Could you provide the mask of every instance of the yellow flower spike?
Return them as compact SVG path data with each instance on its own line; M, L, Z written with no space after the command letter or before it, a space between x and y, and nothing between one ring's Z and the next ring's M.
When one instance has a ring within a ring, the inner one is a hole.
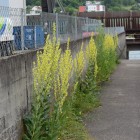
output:
M83 71L85 64L85 58L83 50L83 43L79 52L78 52L74 60L74 68L77 76L80 77Z
M89 44L86 49L86 55L87 63L90 63L94 65L94 75L96 81L96 77L98 72L97 59L97 49L92 35L89 43Z
M68 38L67 45L67 49L69 49L70 43L70 38Z
M103 56L101 57L104 57L104 67L101 69L104 69L107 76L104 77L106 77L110 74L114 67L116 63L117 58L116 51L116 47L118 42L117 37L113 38L111 35L105 35L103 45Z
M65 100L68 95L69 80L70 80L72 69L72 62L73 64L72 59L71 52L68 48L63 55L62 53L60 58L59 65L59 72L58 70L59 79L57 83L58 85L59 90L58 93L59 94L59 98L58 103L59 101L59 108L61 113L62 109L62 108ZM66 47L69 48L69 46Z
M38 52L37 55L37 61L36 66L35 64L33 69L34 81L34 85L35 93L37 94L42 92L42 90L45 90L48 95L49 91L52 87L50 86L53 81L55 78L56 73L58 65L58 63L60 55L61 52L59 47L60 45L60 43L57 43L56 45L56 41L54 41L52 42L49 37L50 36L47 36L46 43L44 47L44 51L42 52ZM55 27L54 28L55 30ZM54 38L55 40L55 37Z
M92 38L94 36L94 32L92 32L91 35Z

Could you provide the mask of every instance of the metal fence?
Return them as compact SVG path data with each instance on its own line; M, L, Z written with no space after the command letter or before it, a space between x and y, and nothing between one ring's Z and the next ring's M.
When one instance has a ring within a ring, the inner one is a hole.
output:
M5 7L0 7L0 56L10 55L12 54L12 50L13 50L15 46L14 45L15 38L13 34L14 28L14 27L18 27L18 26L22 27L24 26L26 22L25 19L26 19L25 16L25 11L22 9L16 9ZM20 39L22 35L20 33ZM21 44L21 41L20 42Z
M79 38L85 37L85 35L88 35L88 32L91 32L90 26L92 25L92 31L94 32L102 25L100 20L85 18L73 16L65 15L61 14L47 13L39 13L41 14L33 15L27 14L27 25L31 25L29 26L36 25L42 25L44 28L44 33L47 34L52 34L53 23L57 24L56 25L56 37L60 39L61 42L66 42L69 37L72 40L77 40Z
M102 24L100 20L85 18L79 17L60 14L48 13L27 14L25 10L21 9L17 9L5 7L0 7L0 57L3 56L10 55L14 52L18 52L16 51L21 50L32 49L42 47L44 46L45 38L49 33L51 37L52 36L53 30L53 23L55 23L56 27L56 38L60 40L62 42L60 43L65 42L70 38L70 40L75 40L86 37L91 35L91 31L92 32L96 33L98 29L102 26Z
M107 27L124 26L125 28L125 30L138 29L140 29L140 12L138 11L133 11L129 10L131 11L114 11L92 12L82 12L78 14L78 16L83 17L87 17L96 19L100 19L104 24Z
M124 27L106 27L105 26L104 31L106 34L111 34L109 35L115 36L119 34L126 32L125 31Z

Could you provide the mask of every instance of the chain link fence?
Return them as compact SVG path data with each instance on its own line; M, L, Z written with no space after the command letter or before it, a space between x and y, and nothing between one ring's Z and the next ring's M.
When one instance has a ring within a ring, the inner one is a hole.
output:
M68 37L69 38L72 40L77 40L78 38L82 38L88 36L89 36L89 32L95 32L98 30L96 29L102 26L102 25L100 20L85 18L73 16L65 15L61 14L47 13L40 13L35 15L27 14L27 25L31 26L34 25L42 25L44 29L44 33L45 35L49 34L52 35L53 30L53 23L57 24L56 25L56 36L62 43L67 41ZM92 27L92 31L91 29Z
M25 11L22 9L16 9L5 7L1 7L0 5L0 56L2 56L11 55L13 51L15 46L14 47L15 41L15 37L13 33L14 33L14 27L22 26L22 27L24 26L26 22L25 19L26 19L25 16Z
M49 34L51 38L52 37L53 31L53 23L55 23L56 27L56 38L60 40L62 44L63 43L67 42L68 38L70 38L70 40L75 41L82 38L90 36L93 31L95 35L102 24L100 20L85 18L79 17L60 14L54 13L44 13L44 12L33 14L26 14L26 11L22 9L18 9L5 7L0 7L0 57L10 55L14 53L18 53L18 51L21 51L31 49L39 48L44 46L46 36ZM112 32L113 28L112 30L108 29L105 30L109 30Z
M104 31L106 34L111 34L109 35L115 36L119 34L126 32L125 31L124 27L106 27L105 26Z

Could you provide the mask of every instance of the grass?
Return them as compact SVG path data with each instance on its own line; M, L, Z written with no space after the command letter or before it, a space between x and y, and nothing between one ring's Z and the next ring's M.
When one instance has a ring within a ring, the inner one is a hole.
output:
M62 139L60 140L91 140L91 139L88 135L88 133L86 129L85 125L83 121L83 115L88 112L99 106L100 106L100 102L98 94L89 93L85 94L81 94L76 94L74 98L76 99L68 99L64 106L64 108L63 112L65 112L62 117L61 119L61 123L62 127L61 134L59 137Z

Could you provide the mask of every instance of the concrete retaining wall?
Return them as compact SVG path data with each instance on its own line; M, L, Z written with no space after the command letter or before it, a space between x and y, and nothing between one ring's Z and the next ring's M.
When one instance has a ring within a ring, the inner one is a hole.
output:
M32 71L33 63L36 59L36 51L31 51L13 56L7 57L0 59L0 140L18 140L22 139L20 138L22 131L22 118L24 114L30 110L31 98L31 97L33 86ZM83 40L85 48L89 41L89 38L84 38L86 39L74 41L70 43L70 48L72 51L73 58L80 49L80 47L82 43ZM66 47L66 43L60 46L64 51Z
M25 53L3 58L0 59L0 140L21 140L21 136L23 131L22 126L22 118L30 108L31 100L31 96L33 87L33 83L32 72L33 63L36 59L36 52L37 51L34 50L30 51L26 51ZM80 49L82 42L84 43L84 48L86 47L89 41L89 37L84 39L80 39L76 41L71 42L70 44L70 48L72 51L73 58L75 55ZM66 44L62 44L61 47L64 51L66 47ZM123 46L125 42L120 38L120 44Z
M37 52L34 51L27 53L13 56L3 59L0 60L0 140L20 140L19 136L21 135L22 123L22 117L28 109L30 102L30 96L32 92L32 63L35 59L36 57L36 53Z
M127 57L126 50L127 50L126 45L126 36L125 32L120 34L119 33L118 40L118 46L119 44L118 50L118 54L119 58L124 59L128 58Z

